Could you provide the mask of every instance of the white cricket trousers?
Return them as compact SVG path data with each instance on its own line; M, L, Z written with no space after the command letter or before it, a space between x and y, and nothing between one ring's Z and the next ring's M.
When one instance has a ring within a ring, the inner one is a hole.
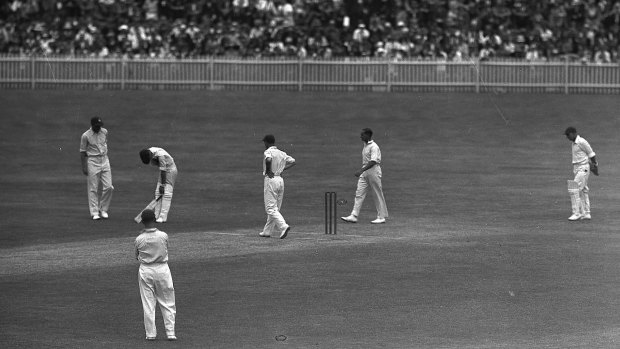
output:
M167 263L155 263L151 264L141 264L139 270L139 288L143 306L145 331L147 337L156 337L157 333L155 322L156 304L159 304L162 315L167 336L175 335L175 319L176 315L175 294L171 273Z
M590 207L589 192L588 181L590 173L590 167L588 163L584 165L575 165L573 169L574 175L575 175L574 180L578 186L578 192L571 192L572 209L573 213L579 215L590 214Z
M370 192L376 207L377 213L377 217L386 218L388 217L388 212L387 207L382 189L382 183L381 181L382 173L380 165L376 165L371 168L363 172L359 177L357 187L354 205L352 212L352 215L357 216L359 215L363 203L368 192Z
M112 185L112 177L110 163L107 156L92 156L87 158L87 168L88 172L87 179L87 189L89 205L89 209L91 216L100 215L98 214L102 211L108 212L111 201L114 188ZM100 182L102 189L99 194L99 186Z
M275 230L280 233L285 230L288 226L284 218L280 212L282 206L284 191L284 182L282 176L275 176L272 179L265 175L264 182L264 204L267 217L267 221L263 230L263 234L269 235Z
M161 218L164 222L167 221L168 214L171 206L171 202L173 194L174 186L178 175L178 171L176 167L166 173L166 182L164 185L164 192L163 197L161 201L159 214L156 211L157 218ZM158 171L158 181L155 190L155 196L156 198L160 196L159 189L161 185L161 175Z

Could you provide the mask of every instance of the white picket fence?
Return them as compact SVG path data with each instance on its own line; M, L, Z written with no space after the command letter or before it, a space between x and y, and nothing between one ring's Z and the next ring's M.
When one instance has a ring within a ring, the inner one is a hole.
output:
M212 58L179 60L173 59L117 59L22 57L0 57L0 88L41 89L75 88L88 89L205 89L213 90L238 89L313 91L381 91L390 92L423 91L500 92L571 93L620 93L620 64L587 64L567 62L539 62L515 61L510 62L470 61L465 62L386 60L285 60L263 59L228 59Z

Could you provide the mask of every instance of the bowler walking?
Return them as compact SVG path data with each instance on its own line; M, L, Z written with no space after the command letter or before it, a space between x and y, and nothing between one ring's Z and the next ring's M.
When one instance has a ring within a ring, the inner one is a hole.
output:
M356 223L363 203L367 194L370 192L376 207L377 213L377 218L370 223L377 224L385 223L388 216L388 212L382 188L381 152L379 146L372 140L373 132L370 128L364 128L361 133L360 138L364 144L362 152L362 168L353 175L359 177L357 187L354 206L350 215L346 217L341 217L342 220L351 223Z
M278 149L275 145L275 137L272 135L266 135L263 140L266 149L263 155L264 196L264 204L267 215L267 221L262 232L258 234L262 237L270 237L273 231L279 232L280 239L284 239L291 229L280 212L282 204L284 192L284 181L281 176L282 172L290 168L296 164L294 158L290 156L285 152Z

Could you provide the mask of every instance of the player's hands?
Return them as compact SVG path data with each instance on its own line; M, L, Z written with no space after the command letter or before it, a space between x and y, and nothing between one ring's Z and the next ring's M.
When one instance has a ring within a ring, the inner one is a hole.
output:
M159 192L162 196L164 194L165 188L162 184L159 188Z
M266 173L269 178L274 178L274 173L271 171L267 171Z

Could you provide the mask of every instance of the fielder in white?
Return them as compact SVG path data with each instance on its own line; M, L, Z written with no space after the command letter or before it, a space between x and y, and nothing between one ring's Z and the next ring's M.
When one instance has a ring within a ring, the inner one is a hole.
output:
M108 156L107 139L108 131L103 126L102 118L94 117L91 120L91 128L82 134L81 139L80 147L82 171L87 177L87 189L90 214L93 220L108 219L108 210L111 202L113 190L111 169ZM102 188L100 194L98 190L100 183Z
M146 340L155 340L157 335L155 319L156 306L158 303L163 317L167 340L176 340L175 329L176 308L175 301L175 292L172 278L168 263L168 235L154 227L155 219L155 214L153 210L144 210L141 215L142 221L145 227L135 241L135 257L140 262L139 275L139 287L143 308Z
M356 223L363 203L368 192L370 192L376 207L377 213L377 218L370 223L377 224L385 223L388 216L388 212L387 207L382 189L381 152L379 147L372 139L373 131L368 128L364 128L361 133L360 137L364 144L362 152L362 168L354 174L359 177L357 187L354 206L350 216L340 218L348 223Z
M272 135L266 135L263 139L266 150L264 151L263 164L264 188L264 202L265 210L268 216L263 230L259 235L263 237L270 237L275 228L279 234L280 239L285 239L291 228L286 222L280 211L282 204L284 192L284 182L281 176L282 172L290 168L296 164L295 159L275 147L275 137Z
M164 223L167 221L176 180L178 172L174 159L164 149L156 147L150 147L150 148L140 150L140 158L144 164L150 164L159 168L160 174L155 191L155 199L162 195L161 208L157 214L158 216L156 222L159 223Z
M590 163L598 165L595 152L592 149L588 141L578 135L577 130L573 127L569 127L565 130L565 134L572 144L572 162L573 166L574 180L568 180L568 191L571 199L572 213L568 220L572 221L581 220L591 220L588 181L590 173Z

